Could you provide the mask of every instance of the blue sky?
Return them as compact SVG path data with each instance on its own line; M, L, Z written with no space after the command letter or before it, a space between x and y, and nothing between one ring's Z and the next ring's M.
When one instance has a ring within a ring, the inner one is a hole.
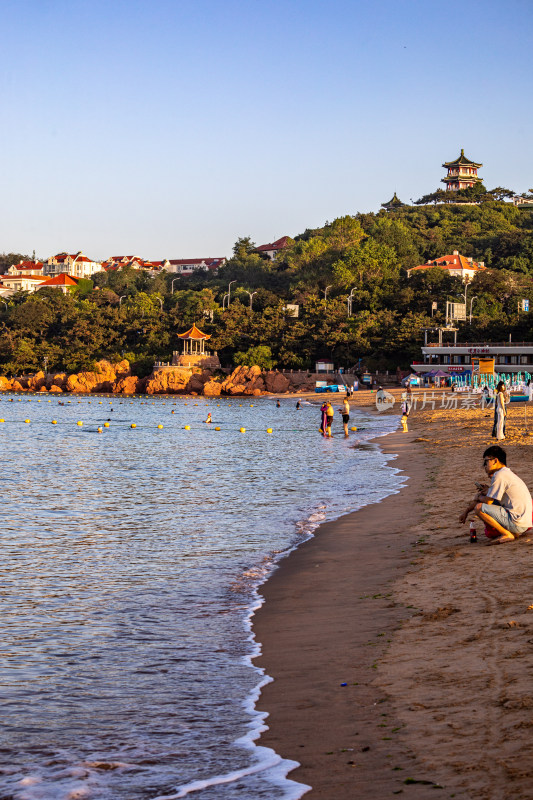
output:
M381 0L284 0L0 0L3 49L0 70L0 151L3 162L0 219L0 249L46 256L64 249L99 258L128 253L154 259L229 255L236 237L250 235L258 244L298 233L344 214L375 210L396 191L405 202L435 189L444 173L441 163L456 157L463 146L467 156L484 164L480 173L488 189L499 184L521 192L533 187L531 67L530 45L533 11L531 0Z

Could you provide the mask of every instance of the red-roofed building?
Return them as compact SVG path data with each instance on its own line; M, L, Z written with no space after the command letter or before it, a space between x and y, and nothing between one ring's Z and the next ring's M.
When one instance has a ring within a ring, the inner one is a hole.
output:
M18 264L10 266L7 272L10 275L43 275L43 265L41 262L29 261L25 261L21 260Z
M185 276L192 275L196 270L211 271L216 270L226 262L226 258L222 257L213 258L209 257L207 258L185 259L170 259L163 268L170 272Z
M472 280L476 274L486 270L484 262L475 262L472 258L464 257L455 249L452 255L446 255L430 261L423 265L416 266L407 270L408 277L417 272L435 268L439 268L445 270L453 277L460 277L464 283Z
M14 275L8 274L0 276L0 284L2 288L2 295L6 296L18 291L26 291L31 293L38 289L42 283L47 279L42 275L24 274L18 274Z
M46 276L54 276L63 273L69 274L76 278L89 278L94 274L102 270L102 266L101 262L92 261L80 251L76 254L70 254L63 252L49 258L43 265L43 274Z
M269 243L256 247L254 252L265 255L271 260L274 261L280 251L286 248L289 242L289 236L284 236L279 239L271 243Z
M53 277L43 281L36 289L47 288L55 288L60 290L65 294L66 294L78 285L78 279L74 278L70 275L66 273L61 273Z

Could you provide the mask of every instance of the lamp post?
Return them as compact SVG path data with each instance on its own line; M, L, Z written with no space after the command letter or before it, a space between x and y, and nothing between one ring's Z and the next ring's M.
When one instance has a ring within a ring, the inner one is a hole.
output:
M229 295L226 293L223 297L222 306L222 310L225 310L225 302L228 297L229 299ZM229 303L228 304L229 306Z
M332 285L329 285L328 287L327 285L324 291L325 298L324 298L326 302L327 300L327 293L330 288L332 288Z
M231 285L237 282L236 278L235 280L230 281L228 287L228 295L227 293L228 301L228 309L231 301Z
M174 292L174 285L175 281L180 279L181 276L177 276L179 277L174 278L171 283L171 294L175 293Z
M161 309L161 313L163 310L163 303L162 299L156 296L155 299L160 303Z
M119 308L120 308L122 300L126 298L128 296L124 295L122 296L120 296L119 301Z
M353 287L350 292L350 294L347 301L348 305L348 316L350 317L352 314L352 310L353 294L355 290L358 287Z
M5 306L6 311L7 313L8 307L8 306L6 302L5 301L1 301L4 306Z
M473 323L472 322L472 310L473 302L476 298L477 300L477 296L472 296L470 300L470 307L469 324Z
M252 302L253 298L258 292L256 291L252 292L248 292L246 289L245 291L249 296L250 300L250 304L249 306L251 311L252 309Z

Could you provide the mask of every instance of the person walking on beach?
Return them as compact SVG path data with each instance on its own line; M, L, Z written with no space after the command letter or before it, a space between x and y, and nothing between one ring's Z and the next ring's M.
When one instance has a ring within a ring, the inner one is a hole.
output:
M349 437L348 428L348 424L350 417L349 418L350 406L347 397L344 397L342 408L338 410L342 415L342 419L345 437Z
M479 484L479 492L460 516L459 520L463 525L472 511L490 528L496 532L494 536L487 534L491 540L490 544L498 544L510 542L517 538L532 526L533 506L531 495L525 483L506 466L507 452L497 444L486 449L483 454L483 464L486 474L491 480L490 486Z
M331 429L334 416L334 410L332 406L330 401L327 401L326 413L327 419L326 435L330 438L332 437Z
M496 388L494 411L494 422L492 432L492 437L501 440L505 439L506 431L506 420L507 412L506 408L507 398L505 383L500 380Z

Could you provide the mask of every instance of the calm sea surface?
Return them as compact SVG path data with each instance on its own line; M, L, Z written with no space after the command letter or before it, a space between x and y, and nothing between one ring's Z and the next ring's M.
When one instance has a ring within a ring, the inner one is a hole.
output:
M89 398L58 398L0 395L0 444L2 453L0 599L0 800L151 800L189 796L203 800L275 800L301 797L302 786L284 777L292 764L254 742L265 720L253 707L264 675L250 662L257 649L250 632L250 615L260 602L260 585L278 558L309 536L318 524L397 491L402 482L376 446L354 449L353 445L396 428L398 420L353 411L351 423L365 429L345 440L340 434L327 441L318 435L319 407L305 403L297 412L294 399L283 399L278 409L272 399L241 400ZM209 409L214 425L202 424ZM341 434L340 414L336 414L336 433ZM109 418L111 427L96 431Z

